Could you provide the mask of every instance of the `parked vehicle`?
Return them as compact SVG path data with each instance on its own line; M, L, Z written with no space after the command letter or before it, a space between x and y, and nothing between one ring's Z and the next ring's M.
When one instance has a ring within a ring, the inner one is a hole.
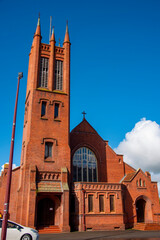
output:
M27 227L23 226L12 221L8 220L7 225L7 233L6 240L37 240L39 239L39 235L37 230ZM0 219L0 240L1 240L2 223L3 219Z

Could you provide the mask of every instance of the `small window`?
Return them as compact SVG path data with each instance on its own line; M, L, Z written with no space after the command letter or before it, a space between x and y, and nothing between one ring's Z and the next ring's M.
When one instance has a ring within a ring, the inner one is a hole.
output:
M110 212L115 212L115 196L114 195L110 195Z
M52 151L53 143L51 142L46 142L45 145L45 158L52 157Z
M59 116L59 104L57 103L55 103L54 116L54 117L56 120Z
M139 183L140 187L142 187L142 180L140 178Z
M104 212L104 195L99 195L99 212Z
M146 187L146 184L144 179L143 183L143 187Z
M0 228L2 228L2 220L0 220Z
M88 195L88 212L93 212L93 195Z
M46 102L44 101L42 101L41 110L41 117L44 117L46 114Z
M138 181L137 179L136 183L137 187L139 186Z

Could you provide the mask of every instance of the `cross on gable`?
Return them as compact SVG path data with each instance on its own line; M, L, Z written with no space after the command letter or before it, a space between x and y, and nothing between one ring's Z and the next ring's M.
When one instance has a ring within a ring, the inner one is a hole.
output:
M83 119L85 119L86 112L84 111L82 112L83 116Z

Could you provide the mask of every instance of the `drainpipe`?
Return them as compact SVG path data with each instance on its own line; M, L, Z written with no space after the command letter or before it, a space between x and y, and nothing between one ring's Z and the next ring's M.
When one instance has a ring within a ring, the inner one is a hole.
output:
M86 231L85 218L85 191L82 187L83 199L83 231Z

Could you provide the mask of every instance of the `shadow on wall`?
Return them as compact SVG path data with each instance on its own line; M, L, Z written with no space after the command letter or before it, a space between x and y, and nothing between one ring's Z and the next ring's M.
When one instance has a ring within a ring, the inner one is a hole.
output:
M74 194L71 195L70 210L71 214L70 217L70 221L71 231L79 231L78 227L79 225L79 201L76 195Z

